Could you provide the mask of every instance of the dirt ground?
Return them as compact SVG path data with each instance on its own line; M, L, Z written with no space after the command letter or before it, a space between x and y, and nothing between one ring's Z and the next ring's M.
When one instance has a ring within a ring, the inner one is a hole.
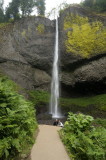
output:
M39 125L39 130L40 130L35 144L34 145L31 152L31 160L70 160L70 158L68 156L63 144L62 143L59 136L58 131L60 128L61 127L46 125Z

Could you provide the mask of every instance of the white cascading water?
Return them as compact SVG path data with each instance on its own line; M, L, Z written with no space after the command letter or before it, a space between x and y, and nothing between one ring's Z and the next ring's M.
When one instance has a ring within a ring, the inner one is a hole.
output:
M54 58L53 67L52 76L51 91L51 96L50 107L50 111L49 111L53 118L57 118L61 117L61 114L58 107L59 93L59 71L58 64L59 54L58 56L59 52L59 41L58 37L59 39L58 32L58 18L57 16L56 23L56 30L55 41L55 45Z

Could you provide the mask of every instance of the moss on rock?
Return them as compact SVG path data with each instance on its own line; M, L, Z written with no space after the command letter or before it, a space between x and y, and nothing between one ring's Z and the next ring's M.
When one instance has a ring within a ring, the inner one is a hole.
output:
M77 55L79 55L85 58L87 58L93 55L95 55L99 53L101 53L101 54L106 52L106 27L102 25L104 24L103 23L99 21L91 22L88 21L90 20L86 17L82 17L78 15L70 14L69 14L65 17L64 22L64 30L68 31L67 32L67 38L65 42L66 49L68 53L73 53Z
M82 112L91 114L92 116L99 117L103 117L101 116L105 117L106 113L106 94L103 94L99 95L90 97L74 98L60 98L59 101L61 102L59 102L62 110L64 114L70 111L76 112L80 111ZM31 91L30 94L30 98L32 102L33 102L36 107L37 111L37 113L39 113L43 111L47 112L48 111L48 107L50 100L50 94L48 92L42 91Z
M43 34L45 30L45 28L44 24L39 24L37 27L37 31L41 34Z

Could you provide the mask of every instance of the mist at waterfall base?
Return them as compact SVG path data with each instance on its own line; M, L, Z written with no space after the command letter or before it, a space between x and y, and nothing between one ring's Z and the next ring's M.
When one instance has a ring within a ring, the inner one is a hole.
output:
M51 90L51 96L50 103L49 112L52 116L52 118L59 118L63 117L60 110L59 105L58 107L59 101L58 103L59 99L59 68L58 64L59 60L59 41L58 26L58 18L57 16L56 23L56 28L55 43L54 57L53 66L52 75Z

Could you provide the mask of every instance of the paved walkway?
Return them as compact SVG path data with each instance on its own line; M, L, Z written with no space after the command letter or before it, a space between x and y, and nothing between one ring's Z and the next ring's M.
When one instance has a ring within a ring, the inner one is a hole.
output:
M31 156L31 160L70 160L60 139L58 133L58 129L59 131L60 127L58 127L47 125L39 125L40 132L39 133L35 144L32 149Z

